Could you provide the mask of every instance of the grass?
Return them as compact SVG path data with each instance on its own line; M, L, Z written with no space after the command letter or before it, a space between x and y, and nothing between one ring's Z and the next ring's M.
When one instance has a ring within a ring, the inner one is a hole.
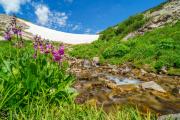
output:
M66 61L64 61L61 67L61 69L57 63L51 61L50 56L40 55L37 59L33 59L32 56L34 52L31 41L24 42L26 47L20 48L13 47L11 42L5 41L0 41L0 90L0 119L1 119L33 120L94 120L143 120L145 119L148 120L157 118L148 111L147 114L143 114L133 107L124 107L118 108L113 112L106 113L99 107L89 105L85 104L81 105L74 103L74 99L76 95L74 91L71 87L75 79L70 75L66 73L67 65Z
M143 67L144 65L149 66L149 71L159 72L162 67L165 66L168 68L170 74L173 75L177 75L179 74L180 64L180 32L180 22L179 22L174 25L166 25L166 27L156 29L150 32L145 33L144 35L138 36L127 41L122 41L122 37L118 38L119 35L113 35L113 37L109 37L107 41L101 38L91 44L85 45L77 45L73 46L73 51L70 51L69 54L74 57L91 59L96 56L100 57L102 63L120 64L128 62L132 62L133 63L138 67ZM106 36L106 32L105 31L104 35L101 36ZM177 71L172 70L171 68L177 69L175 70Z
M131 16L126 20L119 24L113 27L109 27L109 28L100 33L101 34L100 38L101 40L105 40L108 41L112 39L112 38L117 39L125 37L128 33L132 32L140 28L145 24L148 19L143 16L145 15L141 14L137 14L133 16Z
M58 65L50 60L51 59L46 56L40 55L38 59L33 59L32 54L33 56L33 49L28 45L29 47L22 48L20 49L12 47L10 43L5 42L1 42L1 46L0 61L0 80L1 78L0 87L0 95L1 93L0 102L0 110L5 113L6 113L11 110L12 111L19 111L27 110L28 107L34 106L39 104L41 105L40 99L41 100L48 100L46 101L45 101L47 105L51 103L52 104L57 104L59 101L64 100L68 100L68 96L70 96L69 87L72 84L73 80L72 76L65 73L65 65L60 69Z

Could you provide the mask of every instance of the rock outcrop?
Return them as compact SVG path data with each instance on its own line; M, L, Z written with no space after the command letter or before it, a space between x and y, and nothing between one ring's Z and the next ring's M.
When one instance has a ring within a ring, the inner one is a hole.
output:
M125 35L124 40L127 40L136 36L136 35L140 35L145 33L145 32L153 30L153 29L165 26L165 25L170 23L175 24L179 19L180 21L180 0L169 0L168 2L163 5L162 6L159 10L158 10L151 12L151 10L146 11L144 14L144 15L148 20L148 22L141 28L134 32L130 33L126 36Z

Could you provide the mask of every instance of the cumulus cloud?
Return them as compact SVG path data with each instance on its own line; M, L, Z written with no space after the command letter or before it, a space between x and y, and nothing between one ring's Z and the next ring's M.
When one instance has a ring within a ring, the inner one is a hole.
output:
M35 13L37 17L37 21L39 24L55 28L60 27L65 27L67 25L68 15L64 12L51 11L46 5L40 4L38 5L36 5L38 6L34 8L36 8Z
M21 5L25 4L26 2L30 2L30 0L0 0L0 3L4 9L7 14L12 13L18 13L20 10Z
M50 11L48 7L44 5L38 5L36 8L35 13L38 19L39 20L37 20L39 24L44 25L48 23L49 19L49 17Z
M49 24L53 24L51 25L56 24L60 27L65 27L67 25L68 15L64 12L51 12L49 15L50 20L49 18Z

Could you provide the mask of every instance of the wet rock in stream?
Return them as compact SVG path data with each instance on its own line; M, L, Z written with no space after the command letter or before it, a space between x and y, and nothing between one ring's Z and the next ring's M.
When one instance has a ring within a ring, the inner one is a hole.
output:
M180 98L180 87L176 87L172 89L172 94L176 96L179 96Z
M145 89L150 89L155 90L161 92L166 92L162 87L155 82L153 81L149 81L151 82L146 82L142 83L142 88Z

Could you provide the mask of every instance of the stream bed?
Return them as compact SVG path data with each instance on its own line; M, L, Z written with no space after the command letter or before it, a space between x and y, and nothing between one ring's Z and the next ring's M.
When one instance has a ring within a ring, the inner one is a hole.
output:
M74 90L75 88L78 93L78 97L77 95L75 102L79 104L83 104L84 103L96 106L103 106L105 111L109 111L113 110L115 106L133 105L137 106L141 111L151 110L157 113L162 114L180 113L180 93L173 91L180 86L180 77L176 76L157 75L153 73L144 72L144 70L142 74L142 70L132 68L128 68L128 71L125 73L118 72L123 70L123 67L117 68L118 69L107 66L92 67L84 68L80 61L78 66L77 61L76 61L74 66L71 67L71 71L77 78L77 80L73 86ZM152 88L156 87L164 89L163 93L157 90L149 89L144 89L142 86L143 83L153 84ZM127 70L127 65L124 69Z

